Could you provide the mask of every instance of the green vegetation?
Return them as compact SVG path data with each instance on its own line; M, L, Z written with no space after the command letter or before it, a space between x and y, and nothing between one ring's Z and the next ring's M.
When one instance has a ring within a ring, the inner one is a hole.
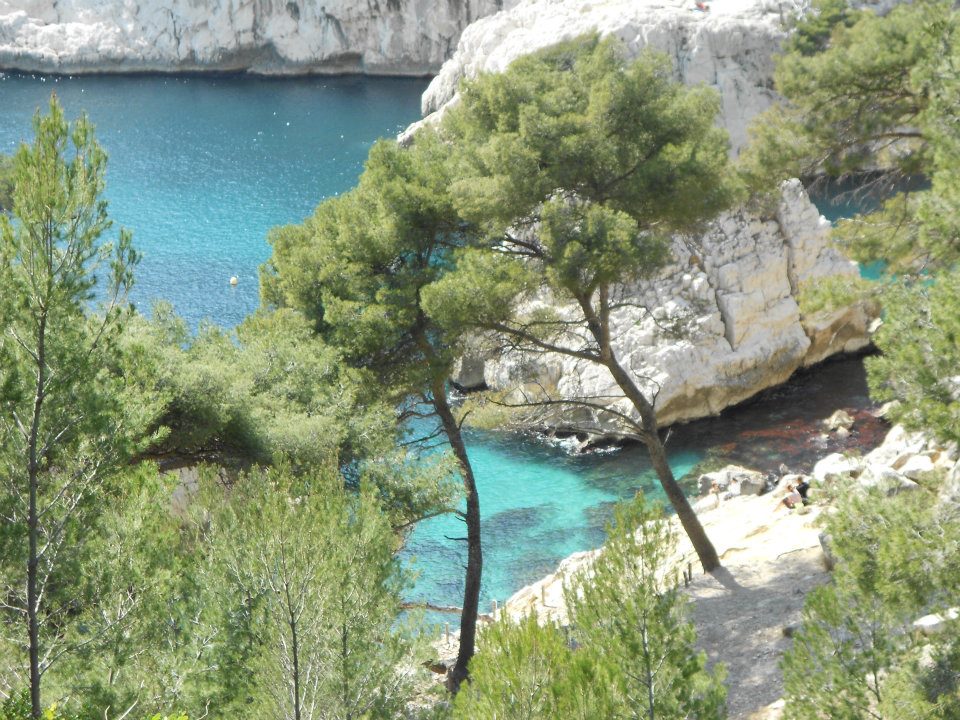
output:
M13 159L8 156L0 155L0 213L7 212L12 208L13 202L14 179L13 178Z
M867 360L871 393L877 400L892 401L891 419L956 443L960 413L960 390L956 383L960 352L960 269L957 179L960 172L956 103L960 89L957 9L950 3L926 1L901 5L882 16L829 1L819 4L819 13L804 20L778 63L776 82L786 100L756 122L754 144L744 156L740 170L754 191L762 195L787 175L853 177L864 196L882 199L878 208L838 224L836 241L863 260L884 259L891 274L878 283L808 293L817 302L873 295L883 303L883 325L873 338L882 355ZM877 491L840 496L826 528L837 564L832 581L807 597L803 622L783 663L787 695L785 718L790 720L841 719L957 718L960 705L960 631L954 619L930 637L911 627L916 618L957 606L959 546L955 478L928 479L919 490L889 498Z
M4 612L19 638L10 646L24 663L33 716L41 716L41 678L66 657L99 640L113 626L112 618L99 623L99 601L109 597L94 576L88 591L90 616L75 610L82 587L71 581L80 566L92 574L99 570L94 548L106 533L104 503L120 496L119 472L134 448L143 417L130 414L123 403L123 380L104 371L127 311L123 306L136 260L129 233L121 231L115 245L98 243L110 226L102 193L105 156L94 140L90 123L82 118L70 128L57 101L52 100L49 115L35 117L33 146L22 145L14 157L14 189L11 216L0 215L0 327L0 457L4 480L0 502L4 518L2 552ZM106 301L98 316L89 316L85 310L99 275Z
M86 118L69 125L55 99L35 123L36 139L0 165L0 427L0 720L126 718L510 718L724 718L723 669L706 670L676 577L666 563L674 543L661 510L638 500L618 508L603 554L566 588L570 624L498 622L475 642L482 564L479 499L461 431L465 413L447 400L447 380L469 341L530 354L555 353L603 368L631 409L611 409L608 398L559 398L553 388L528 384L494 401L537 411L585 409L610 419L648 448L655 470L706 570L720 561L668 467L656 417L656 384L635 380L612 343L618 313L637 306L623 288L665 266L674 233L696 231L749 188L761 203L784 176L857 175L889 195L880 208L841 225L837 238L864 257L886 257L897 278L842 288L845 302L878 288L886 309L869 377L876 398L897 401L894 418L960 443L960 340L958 58L953 5L925 0L880 17L828 0L800 24L776 70L784 104L762 119L734 177L713 91L674 84L668 60L651 54L629 63L619 42L586 37L524 57L503 73L469 80L439 128L420 131L410 149L377 142L356 189L321 203L311 219L272 233L273 256L262 272L263 309L230 332L207 325L194 334L162 304L148 321L125 305L137 256L124 230L113 244L102 241L111 225L102 196L105 159ZM960 589L960 537L956 478L936 478L911 494L842 496L827 528L838 564L833 582L811 594L793 649L784 660L789 718L958 718L960 635L956 619L930 638L912 632L915 618L955 606ZM419 518L454 511L466 524L467 555L459 653L447 681L456 698L429 708L423 640L400 602L411 577L396 553ZM411 422L426 420L428 438L412 437ZM547 297L563 312L530 301ZM432 452L437 436L451 452Z
M148 323L124 305L137 256L125 231L113 245L101 241L110 225L102 195L105 160L86 118L69 127L55 98L48 114L35 120L36 140L15 155L11 216L0 217L0 356L0 459L2 466L0 553L3 581L0 688L6 698L3 718L161 717L179 707L194 717L238 717L255 707L262 717L298 717L396 717L422 669L415 639L397 623L406 575L395 554L410 524L451 504L450 467L441 459L418 460L400 447L394 409L387 398L371 398L369 372L353 368L317 338L309 321L290 309L255 315L232 335L208 327L192 338L166 308ZM229 466L201 471L199 491L160 474L153 460L175 468L206 460Z
M441 275L465 229L447 191L452 180L445 159L448 153L435 137L425 132L409 152L383 141L373 147L357 189L322 203L304 226L279 229L271 238L275 251L263 279L264 299L275 306L292 306L311 319L326 342L340 349L346 361L373 374L375 393L401 409L400 421L432 415L454 455L466 502L465 512L456 511L466 524L467 556L459 654L448 681L454 692L465 679L474 648L482 570L479 497L458 420L447 399L447 384L464 329L453 326L440 326L425 309L421 300Z
M885 16L845 9L833 1L819 5L820 13L800 23L796 37L778 63L775 82L786 100L756 120L753 145L744 155L740 168L749 185L762 195L788 175L860 177L860 193L884 199L879 208L840 223L834 234L841 246L862 260L883 259L896 278L877 285L855 285L806 293L820 306L825 301L880 294L886 325L874 339L884 355L869 362L872 393L879 399L902 399L890 416L911 428L931 430L944 440L955 439L959 397L953 381L960 353L952 322L960 306L956 263L960 256L960 196L957 191L960 168L960 133L954 116L960 91L960 46L957 41L958 13L950 3L928 0L897 6ZM906 182L921 177L925 183Z
M617 423L647 447L655 472L707 572L719 566L719 558L671 471L659 433L655 404L657 384L635 379L613 348L613 326L619 313L638 304L624 289L630 281L650 276L668 261L671 233L697 230L737 198L737 187L727 171L727 135L712 124L719 108L717 93L702 87L688 89L675 83L668 60L649 54L628 63L619 41L585 37L519 59L501 74L481 76L462 87L461 102L445 116L440 134L455 147L456 178L451 187L458 209L482 234L458 255L455 266L423 293L426 308L444 328L472 327L492 338L492 343L535 355L551 352L603 367L632 407L631 414L610 407L610 398L556 398L540 386L523 394L522 405L585 407ZM527 310L525 303L535 297L552 297L565 310Z
M532 617L515 624L504 620L482 635L480 651L472 667L472 683L456 697L453 716L458 719L561 718L641 718L669 720L694 717L703 720L726 717L723 670L705 671L705 656L694 649L694 630L686 616L687 599L678 588L677 578L664 570L674 542L660 508L647 506L642 496L618 508L603 552L589 570L574 578L564 594L570 601L570 626L567 631L550 622L542 624Z
M831 517L827 527L837 564L831 583L814 591L807 599L802 624L782 664L787 691L786 719L803 720L825 717L854 720L935 719L960 717L960 624L952 620L938 635L924 636L911 627L914 620L929 613L944 613L955 604L960 584L960 520L955 503L939 503L935 494L919 491L890 499L878 492L842 498L839 513Z
M396 623L406 577L394 556L395 538L373 491L364 487L359 494L346 491L336 469L297 478L282 466L272 471L243 476L232 488L225 503L221 488L207 479L206 498L195 505L195 527L207 555L198 579L204 593L196 608L209 625L209 647L217 689L214 701L220 717L372 719L397 717L411 698L419 665L413 636ZM214 632L229 629L226 638L216 640Z

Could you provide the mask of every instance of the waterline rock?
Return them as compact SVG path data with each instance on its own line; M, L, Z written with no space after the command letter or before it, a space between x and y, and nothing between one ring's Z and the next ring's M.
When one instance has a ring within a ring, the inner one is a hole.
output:
M393 75L423 75L435 72L451 54L463 29L473 20L504 8L504 0L468 0L456 3L433 0L405 0L401 2L365 3L337 0L315 3L302 0L145 0L137 3L118 0L0 0L0 67L28 71L68 73L119 72L247 71L265 74L354 73Z

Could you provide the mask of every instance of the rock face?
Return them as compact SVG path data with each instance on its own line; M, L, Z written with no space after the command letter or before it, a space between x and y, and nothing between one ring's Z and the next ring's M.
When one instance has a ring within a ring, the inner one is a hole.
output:
M661 424L708 416L788 379L795 370L834 353L855 351L868 345L869 312L856 306L823 318L802 318L797 302L798 290L809 283L857 274L857 265L841 257L828 243L829 223L818 215L798 180L786 183L775 219L764 220L741 210L720 217L706 234L692 242L675 242L673 263L656 277L623 290L636 305L613 314L613 350L650 397L657 392L656 407ZM569 399L621 397L620 391L604 367L570 358L550 355L525 356L515 353L486 359L482 374L487 386L504 391L535 382L556 389L555 395ZM617 435L605 413L567 408L545 422L563 430L597 426ZM454 377L460 385L477 384L479 359L473 356L462 363L471 377ZM622 401L610 403L626 413L633 409ZM835 329L826 340L822 336L824 323Z
M421 75L435 72L450 55L463 29L473 20L503 8L503 0L467 0L455 3L444 0L393 0L361 2L327 0L323 3L302 0L65 0L0 0L0 68L63 73L158 71L249 71L267 74L350 73Z
M673 61L678 80L690 84L706 84L720 91L722 106L720 122L730 133L734 154L746 143L748 121L767 107L777 98L773 90L774 56L797 16L809 9L810 0L796 0L786 3L775 0L707 0L704 11L692 0L522 0L512 8L478 21L464 31L453 57L444 65L423 96L422 109L425 116L439 111L455 99L459 79L483 72L500 72L519 56L589 32L620 37L633 57L648 48L667 54ZM882 0L857 4L883 12L896 1Z
M446 63L423 96L423 115L435 112L455 97L458 80L484 72L499 72L521 55L591 31L622 38L632 56L649 47L672 57L679 80L689 84L704 83L719 89L722 99L722 125L729 129L735 149L745 144L747 121L771 104L775 96L772 88L773 58L786 34L786 27L795 13L810 4L805 0L787 5L773 0L725 0L708 3L709 11L701 11L692 0L612 0L597 3L586 0L522 0L515 7L472 24L463 32L455 54Z

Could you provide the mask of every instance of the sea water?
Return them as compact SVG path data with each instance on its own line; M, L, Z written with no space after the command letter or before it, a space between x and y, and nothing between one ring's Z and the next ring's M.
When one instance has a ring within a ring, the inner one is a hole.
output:
M18 143L31 137L30 119L55 91L71 119L85 111L96 125L98 138L108 153L107 191L112 219L133 231L136 245L143 255L132 300L145 313L156 299L168 300L194 328L204 320L232 327L258 306L258 267L270 256L267 233L272 226L303 221L322 199L354 185L369 147L379 137L391 137L417 117L424 80L351 78L269 80L243 77L173 77L153 76L61 78L0 75L0 152L12 152ZM572 455L564 445L517 435L470 431L467 448L476 473L483 519L484 568L482 598L484 608L554 569L558 561L570 553L600 545L613 503L642 489L654 498L663 498L643 450L636 446L585 455ZM842 448L820 439L816 423L838 407L863 408L868 404L861 362L837 362L718 418L678 427L666 443L674 472L681 478L705 457L773 470L783 461L798 470L819 454ZM465 528L455 516L446 516L420 523L403 552L419 575L410 598L441 605L459 605L462 595ZM849 444L873 442L869 417L862 413ZM682 481L689 492L695 491L692 476Z
M96 126L98 139L108 153L107 192L110 215L118 225L130 228L143 259L137 271L132 301L145 312L156 299L166 299L194 328L202 319L233 327L258 306L258 267L270 256L266 236L272 226L302 222L322 199L354 186L370 146L379 137L392 137L421 114L419 98L427 83L421 79L322 78L277 80L247 77L167 77L157 76L60 78L5 75L0 81L0 152L11 153L19 142L32 137L31 117L38 108L45 109L54 91L71 119L85 111Z

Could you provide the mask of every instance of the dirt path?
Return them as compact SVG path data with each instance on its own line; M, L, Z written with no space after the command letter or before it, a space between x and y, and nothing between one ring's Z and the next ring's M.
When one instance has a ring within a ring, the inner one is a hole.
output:
M710 663L721 662L727 666L728 706L730 720L740 720L778 717L776 713L764 710L783 696L783 678L777 662L792 641L783 634L783 627L799 622L805 594L828 578L822 563L822 551L817 547L796 550L778 559L759 559L751 552L728 552L724 558L724 569L713 576L707 575L695 579L688 591L694 600L692 616L697 628L698 646L707 652Z

